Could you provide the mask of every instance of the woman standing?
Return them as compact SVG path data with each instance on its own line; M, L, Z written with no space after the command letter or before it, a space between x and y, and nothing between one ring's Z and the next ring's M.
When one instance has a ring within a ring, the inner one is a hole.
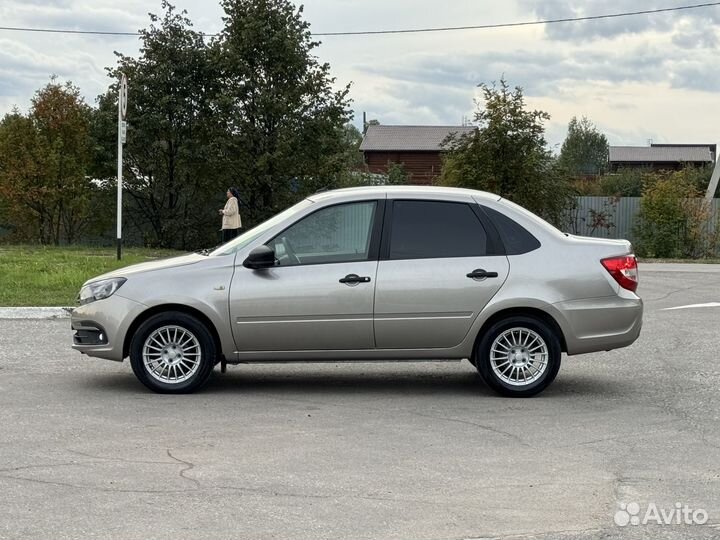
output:
M236 188L230 187L226 193L227 201L224 209L219 209L219 214L222 215L222 242L225 243L237 236L242 225L239 210L239 194Z

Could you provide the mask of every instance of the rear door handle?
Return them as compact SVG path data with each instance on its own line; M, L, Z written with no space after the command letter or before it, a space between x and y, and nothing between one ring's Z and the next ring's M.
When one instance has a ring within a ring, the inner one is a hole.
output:
M367 276L359 276L356 274L349 274L343 278L339 280L340 283L349 284L363 283L367 283L371 281L371 278Z
M498 272L488 272L483 269L477 269L472 272L467 274L468 278L480 280L480 279L493 278L498 278Z

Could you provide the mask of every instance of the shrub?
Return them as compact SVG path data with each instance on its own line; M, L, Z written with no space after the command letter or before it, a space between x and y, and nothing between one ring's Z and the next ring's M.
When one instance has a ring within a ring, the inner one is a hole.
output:
M641 208L638 218L638 253L644 256L669 258L676 257L692 257L707 256L710 249L714 249L706 227L710 214L710 209L701 198L701 194L693 178L684 171L644 174Z
M603 196L604 194L601 188L601 182L597 177L593 178L589 177L581 177L579 178L575 178L571 180L571 184L572 188L578 196Z
M615 173L603 176L599 184L600 194L604 196L627 197L641 197L643 188L643 177L650 172L642 169L621 169Z

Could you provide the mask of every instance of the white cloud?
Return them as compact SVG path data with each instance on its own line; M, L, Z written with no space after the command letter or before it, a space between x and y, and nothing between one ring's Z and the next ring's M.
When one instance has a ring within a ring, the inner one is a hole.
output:
M503 73L511 84L525 87L529 105L552 113L547 139L555 145L564 138L566 124L573 115L586 115L598 124L613 142L644 144L648 138L676 142L716 141L720 115L715 104L720 86L720 76L714 66L720 47L716 26L720 19L720 7L590 22L491 30L381 36L325 37L316 54L330 63L339 88L351 81L357 124L363 111L385 123L459 123L464 116L473 114L477 83L497 80ZM509 0L505 2L406 0L306 0L305 15L316 32L497 23L571 16L582 16L647 8L625 0ZM110 84L103 68L115 64L114 50L136 55L138 48L137 38L4 33L0 33L0 113L7 112L14 103L26 107L31 96L54 73L79 85L89 103ZM133 31L148 24L147 11L160 12L160 1L126 0L121 4L111 0L6 0L0 4L0 18L6 26L44 26L62 28ZM222 8L213 0L176 0L177 8L186 9L197 30L213 33L221 28ZM685 0L666 0L661 7L683 5Z

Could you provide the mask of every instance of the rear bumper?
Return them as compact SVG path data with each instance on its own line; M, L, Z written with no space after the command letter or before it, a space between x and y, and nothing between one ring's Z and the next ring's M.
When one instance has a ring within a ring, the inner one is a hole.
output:
M125 337L132 321L148 307L146 305L124 298L116 293L111 297L81 306L73 310L71 317L71 326L74 332L72 348L88 356L117 361L124 360L123 348Z
M618 296L568 301L554 304L564 319L563 329L569 355L581 354L615 349L629 346L638 339L642 327L643 301L633 293L626 296Z

